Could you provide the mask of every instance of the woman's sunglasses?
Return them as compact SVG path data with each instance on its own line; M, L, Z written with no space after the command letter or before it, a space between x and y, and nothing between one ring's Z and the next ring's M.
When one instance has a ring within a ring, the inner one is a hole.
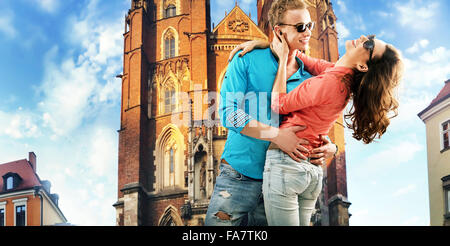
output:
M370 51L369 62L370 63L371 63L373 51L374 51L375 43L374 38L375 40L375 35L369 35L367 36L368 40L363 43L363 47L369 50Z
M312 31L315 25L315 23L314 22L310 22L305 24L303 23L295 24L287 24L281 23L277 25L281 25L291 26L295 27L297 30L297 32L301 33L305 32L307 28L311 31Z

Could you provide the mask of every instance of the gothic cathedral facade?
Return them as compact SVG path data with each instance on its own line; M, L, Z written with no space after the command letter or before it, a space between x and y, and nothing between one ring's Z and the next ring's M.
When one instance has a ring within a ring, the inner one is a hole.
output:
M272 0L257 0L258 25L236 5L217 26L211 27L210 0L131 0L131 6L125 19L123 74L118 76L122 78L121 123L119 131L118 190L118 199L115 204L117 225L187 225L191 226L202 225L218 173L220 160L227 135L227 129L221 126L217 111L221 82L226 70L229 53L237 44L250 40L269 40L271 33L268 23L267 16ZM349 219L346 182L344 128L341 117L329 133L330 138L339 146L339 154L325 167L324 188L312 220L314 225L348 225ZM335 62L339 58L335 15L329 0L305 0L312 18L319 26L313 31L309 50L305 51L312 56Z

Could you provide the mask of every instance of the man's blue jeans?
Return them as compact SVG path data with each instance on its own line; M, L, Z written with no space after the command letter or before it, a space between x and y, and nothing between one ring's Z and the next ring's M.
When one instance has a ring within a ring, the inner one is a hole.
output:
M266 155L266 159L263 177L263 189L265 210L269 226L309 226L312 213L315 209L315 205L322 188L323 171L321 166L314 165L306 161L298 162L292 159L289 155L278 149L269 149Z
M262 181L253 180L246 177L235 170L228 164L221 163L220 168L220 173L216 180L216 182L207 212L205 220L205 226L263 226L267 225L265 214L262 190Z

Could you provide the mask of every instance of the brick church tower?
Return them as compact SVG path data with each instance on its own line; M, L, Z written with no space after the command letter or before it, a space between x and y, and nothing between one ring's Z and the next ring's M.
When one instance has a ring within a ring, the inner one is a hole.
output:
M117 225L202 225L217 176L220 159L227 136L227 129L221 126L217 115L218 101L218 94L226 69L229 52L239 43L254 39L268 40L267 31L264 27L264 17L267 13L269 1L258 1L258 17L260 28L236 5L217 26L211 28L210 0L131 0L131 7L125 19L124 48L124 59L122 79L121 122L119 135L118 199L115 204ZM337 217L345 222L346 202L345 158L342 121L330 133L330 137L339 144L340 156L328 168L328 190L320 207L323 222L324 214L340 213ZM307 1L310 6L324 6L330 9L324 12L314 9L318 15L311 14L313 19L327 15L324 25L325 30L314 36L314 44L311 39L311 55L334 61L338 59L337 46L337 34L334 28L335 18L330 5L324 1Z

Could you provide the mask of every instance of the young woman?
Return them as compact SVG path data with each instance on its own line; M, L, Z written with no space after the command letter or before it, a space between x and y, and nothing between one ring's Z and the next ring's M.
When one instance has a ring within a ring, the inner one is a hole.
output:
M399 53L393 46L375 38L375 36L362 36L358 39L347 41L345 45L347 51L335 64L322 60L309 57L298 51L296 55L302 60L307 71L315 77L306 80L290 92L286 94L286 64L288 55L293 52L289 47L283 35L274 30L274 40L270 45L273 53L278 57L279 67L272 91L272 110L284 116L280 129L297 125L306 125L307 130L296 133L298 137L309 139L310 144L306 148L310 150L316 148L322 144L322 135L327 135L332 126L341 114L351 98L353 102L352 108L345 118L350 120L347 125L353 132L353 137L368 144L385 133L391 118L397 115L398 102L395 97L395 89L401 80L402 70L402 61ZM267 152L263 180L263 190L266 215L269 225L309 225L311 216L322 187L322 167L314 165L307 161L296 161L272 143ZM266 47L270 44L253 43L238 47L247 52L256 47Z

